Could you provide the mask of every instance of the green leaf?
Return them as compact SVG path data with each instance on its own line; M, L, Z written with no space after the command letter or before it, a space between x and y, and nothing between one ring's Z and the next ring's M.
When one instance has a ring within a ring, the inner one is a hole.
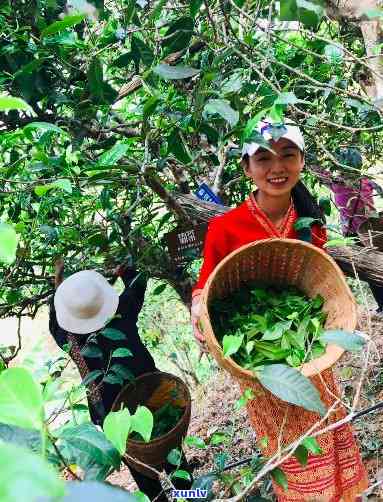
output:
M16 253L19 239L18 235L12 226L4 223L0 223L0 264L3 263L7 265L11 264L15 261L16 257Z
M316 412L323 416L326 412L326 409L322 402L318 391L308 378L302 375L299 371L284 364L273 364L264 367L262 371L257 371L257 376L263 386L276 396L282 400L302 407L310 411Z
M112 466L116 469L118 469L120 464L120 456L119 452L107 438L104 433L98 430L94 424L86 423L77 426L64 429L59 435L59 439L63 440L80 453L84 453L90 457L95 462L99 464Z
M84 357L93 358L99 358L103 357L103 353L102 351L97 345L93 344L88 344L90 345L85 345L80 351L80 352Z
M229 357L237 352L238 352L239 348L240 348L243 341L244 336L243 334L241 335L226 335L223 337L223 341L222 343L223 347L223 351L224 357Z
M132 431L139 433L143 438L145 442L149 442L150 440L153 428L153 414L149 409L144 406L138 406L138 407L134 415L132 415L131 427Z
M224 444L230 442L230 438L228 435L228 434L220 432L216 432L214 433L213 433L209 441L209 445L214 446L221 445L219 444Z
M53 124L45 122L32 122L25 126L23 129L24 134L30 139L33 140L33 135L32 133L37 131L48 132L53 132L64 135L68 136L68 133L61 128Z
M53 183L53 188L59 188L66 192L70 194L72 193L72 186L70 180L66 179L59 179Z
M86 481L73 481L65 483L66 489L66 496L59 502L103 502L107 501L116 502L148 502L147 497L146 499L137 497L136 492L130 493L123 489L109 484L95 481Z
M279 94L274 104L286 105L299 103L300 101L295 95L293 92L284 92Z
M340 238L332 239L326 242L323 247L325 248L332 247L342 247L355 244L354 243L354 238L352 237L343 237L345 238Z
M29 104L20 98L15 97L2 94L0 94L0 112L12 110L32 110L32 109Z
M44 196L49 191L54 188L54 185L52 184L48 184L44 185L41 185L35 186L34 192L40 197Z
M133 355L131 351L128 348L122 347L114 350L112 354L112 358L127 357L129 357Z
M200 438L195 436L186 436L184 440L185 445L189 446L190 447L195 447L199 449L203 449L206 448L206 445L203 439Z
M297 7L296 0L285 0L280 2L280 16L279 16L282 21L293 21L297 20L298 16L298 12Z
M174 80L190 78L200 73L200 70L190 67L183 66L179 65L175 66L171 66L163 63L156 66L153 70L153 72L162 78L166 80Z
M294 455L295 457L302 466L306 466L308 461L308 451L306 447L302 445L299 445L294 452Z
M271 107L269 113L268 111L268 116L269 116L273 124L282 124L284 121L284 106L274 102L273 106ZM282 128L284 126L281 126L281 130Z
M194 22L193 18L185 16L178 19L170 25L163 38L162 45L168 48L169 52L176 52L185 49L189 44L191 40L193 34L194 26Z
M133 53L138 53L144 65L148 67L152 65L154 58L154 54L152 50L148 47L144 41L140 39L137 35L133 35L132 38L131 44L131 48Z
M190 10L190 15L194 18L195 18L199 11L203 3L203 0L190 0L189 8Z
M282 487L284 491L288 491L288 483L286 475L281 469L277 467L278 468L273 469L270 473L273 479L278 485Z
M112 62L113 67L123 68L129 65L134 59L133 55L131 51L123 53Z
M125 18L125 22L128 24L132 23L134 19L136 12L136 4L138 4L139 3L135 1L137 0L128 0L126 7L124 10Z
M326 216L330 216L331 214L331 199L327 197L321 197L318 203L320 208L324 213Z
M167 283L164 283L157 286L156 287L153 291L152 294L153 296L157 296L161 294L166 288L167 287Z
M361 350L366 343L367 339L356 332L351 332L340 330L328 330L323 332L320 336L320 340L325 343L334 344L346 350L353 352L357 352Z
M36 186L34 190L36 194L40 197L41 197L45 195L51 190L57 188L61 189L66 192L70 194L72 193L72 186L70 180L66 179L59 179L61 180L56 180L55 182L44 185L40 185Z
M314 0L310 1L306 0L285 0L280 3L280 19L284 21L301 21L306 27L316 28L324 14L323 1L321 0Z
M323 453L322 450L317 441L316 438L312 437L309 436L304 439L301 444L309 451L314 455L320 455Z
M142 492L140 491L136 491L131 494L136 498L136 501L141 502L150 502L150 501L149 497Z
M157 107L160 102L160 99L156 96L151 96L145 103L143 109L143 115L145 120L146 120L150 117Z
M28 429L42 430L43 424L44 412L43 407L43 400L40 386L35 381L29 371L23 368L18 368L14 367L3 371L0 375L0 422Z
M362 12L362 14L366 16L370 19L374 19L383 17L383 9L369 9Z
M323 6L318 4L320 3L316 3L312 1L304 0L296 0L297 7L300 8L308 10L314 12L318 17L319 18L323 16L324 12Z
M127 335L121 331L116 329L110 328L104 328L100 333L100 335L109 339L114 340L125 340L127 337Z
M232 74L229 78L225 80L222 84L220 91L222 95L228 94L240 91L244 83L244 80L240 73L237 72Z
M234 404L234 409L237 411L242 408L246 405L248 401L255 398L255 395L252 389L247 388L249 389L245 389L245 390L241 396Z
M267 109L263 110L262 110L258 113L252 118L247 121L243 134L242 138L244 142L251 137L252 134L259 121L262 120L267 113Z
M216 454L215 454L213 459L215 468L217 472L222 472L226 465L229 455L225 452L220 452Z
M122 456L126 450L126 445L127 439L131 429L131 416L128 409L126 408L116 412L109 412L104 421L103 425L103 429L105 434L107 438L115 447L119 452Z
M201 490L206 490L207 494L205 500L210 500L214 499L213 486L214 482L219 479L218 478L217 474L209 474L196 478L198 479L194 479L191 489L194 490L200 489Z
M82 385L86 386L93 382L94 381L100 376L104 374L103 373L101 370L93 370L81 381Z
M317 29L320 21L324 14L323 1L321 0L314 0L310 1L304 0L296 0L297 5L298 9L298 20L303 23L306 27L310 28Z
M186 148L182 138L177 128L173 130L168 137L167 142L168 140L168 152L173 153L177 160L184 164L188 164L192 160Z
M123 385L124 381L120 376L113 373L109 371L105 377L104 376L103 382L106 383L113 385Z
M0 440L7 444L12 444L20 446L25 447L37 453L41 453L41 433L36 430L27 429L11 425L5 424L0 423Z
M209 99L204 106L203 115L205 119L208 116L217 114L219 115L233 127L236 125L239 119L239 112L234 110L230 105L230 104L227 100L217 99Z
M115 373L117 376L121 377L124 381L127 380L131 381L135 379L135 377L131 370L124 365L120 364L114 364L110 367L110 371Z
M289 341L291 346L296 347L294 348L305 350L305 346L306 336L304 332L302 331L295 332L293 331L288 331L286 335L288 340ZM300 364L300 360L297 364L298 367Z
M311 217L300 217L294 224L294 229L298 231L304 229L311 228L311 227L316 221L317 220Z
M167 456L167 461L171 464L177 467L180 465L182 457L182 454L179 448L175 448L171 450Z
M103 102L104 98L103 87L104 82L103 81L103 68L99 58L95 57L91 61L88 69L87 76L89 87L90 92L98 101Z
M57 34L66 29L74 26L82 22L86 18L86 14L75 14L77 15L66 16L63 20L57 21L51 24L47 27L41 32L41 39L45 38L45 37Z
M167 0L159 0L154 7L152 12L150 16L150 19L156 21L160 18L163 8L166 4Z
M117 142L113 147L102 154L99 158L97 162L99 166L114 166L121 158L125 156L129 148L129 145L125 143Z
M0 500L4 502L18 502L54 499L64 497L64 482L49 464L40 456L21 447L0 442L0 456L1 460L0 479Z
M191 477L189 473L187 471L183 470L175 470L171 475L172 480L174 478L183 479L189 481L191 481Z
M263 336L262 335L262 340L271 341L277 340L281 338L285 332L289 330L292 324L292 321L280 321L275 324L271 329L267 330Z
M330 45L326 45L324 52L329 61L333 63L340 63L342 60L344 56L344 52L341 47L335 45L329 44Z
M264 436L260 438L258 442L260 447L263 448L267 448L269 444L269 438L266 436Z

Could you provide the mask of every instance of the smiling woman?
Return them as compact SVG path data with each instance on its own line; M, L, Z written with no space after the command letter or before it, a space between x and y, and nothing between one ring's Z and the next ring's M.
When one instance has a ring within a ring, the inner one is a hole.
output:
M205 339L199 328L200 296L208 278L217 265L230 253L244 245L252 242L275 237L282 238L308 240L318 247L322 247L327 237L321 212L315 201L299 178L304 165L304 139L298 127L287 123L276 126L269 122L260 122L257 127L253 142L244 145L241 162L245 175L253 181L257 188L239 207L211 220L205 242L204 260L199 279L193 291L192 318L194 334L199 343L204 343ZM281 463L287 483L285 492L274 482L274 489L280 502L299 500L338 501L353 502L367 485L366 475L350 425L318 436L321 454L317 457L310 453L304 468L294 458ZM320 415L290 405L280 414L274 401L264 404L259 396L248 401L249 418L258 438L267 437L269 445L263 449L266 456L275 455L278 438L288 444L307 431L318 421ZM328 408L334 405L338 391L332 369L321 372L321 378L317 378L314 383ZM314 221L308 236L297 230L295 223L300 217L309 217ZM340 405L335 414L328 418L329 423L335 422L346 414Z

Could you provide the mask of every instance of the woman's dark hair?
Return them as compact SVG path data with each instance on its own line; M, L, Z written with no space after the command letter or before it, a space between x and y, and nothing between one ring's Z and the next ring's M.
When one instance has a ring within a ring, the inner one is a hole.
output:
M305 186L302 181L299 181L292 190L292 197L294 205L299 217L310 217L318 220L318 223L322 225L325 224L325 219L323 214L316 200Z
M325 219L323 213L318 204L316 200L309 191L301 180L297 183L293 188L291 193L294 205L299 217L309 217L314 218L319 225L325 225ZM247 166L248 166L249 162L249 155L245 154L243 157L241 162Z

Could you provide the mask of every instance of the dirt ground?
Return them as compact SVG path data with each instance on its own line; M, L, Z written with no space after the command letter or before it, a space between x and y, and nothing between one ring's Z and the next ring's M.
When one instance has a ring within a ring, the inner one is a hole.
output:
M227 453L230 463L253 455L257 450L255 434L248 420L246 410L233 411L234 403L240 396L239 388L224 371L219 370L211 380L193 391L193 405L192 416L188 434L207 440L216 432L223 432L229 436L230 440L227 444L205 449L187 448L186 453L188 459L195 467L194 476L206 474L214 468L214 457L219 453ZM358 329L370 334L373 341L368 368L361 391L358 409L362 409L383 400L383 368L381 361L383 354L383 317L367 315L365 311L360 310ZM368 470L371 486L383 477L383 411L365 416L355 422L354 426L359 442L364 462ZM358 354L347 354L341 360L336 369L346 401L351 403L359 382L365 359ZM130 490L137 489L128 469L124 467L119 473L115 473L109 478L110 482ZM372 501L383 500L383 490L378 487L371 490L365 500ZM268 489L270 500L272 496Z

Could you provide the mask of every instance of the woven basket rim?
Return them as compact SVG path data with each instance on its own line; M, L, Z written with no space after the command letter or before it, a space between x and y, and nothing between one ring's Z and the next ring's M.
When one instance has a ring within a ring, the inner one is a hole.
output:
M295 245L308 248L312 251L316 252L331 265L338 274L340 279L344 286L351 301L353 308L348 315L353 316L355 326L357 321L357 310L356 303L342 271L333 258L327 254L324 250L310 243L296 239L278 238L269 238L251 242L236 249L222 259L211 273L201 293L201 310L205 315L210 325L212 334L214 334L210 321L208 309L208 301L210 286L216 276L225 265L234 257L246 251L247 249L268 244L277 243L281 243L289 245ZM297 368L304 376L308 377L316 375L335 364L346 350L334 344L328 344L326 348L326 352L321 356L310 361ZM252 380L257 379L252 371L243 368L239 365L230 357L225 358L236 372L241 374L243 379ZM214 339L212 342L223 358L223 350L214 335ZM329 359L330 351L333 355L331 364L320 364Z
M181 384L185 388L186 392L187 403L183 414L173 428L165 434L153 439L148 442L131 439L128 438L127 443L128 444L140 446L147 445L152 445L158 442L163 442L166 438L170 437L175 430L179 427L185 417L190 413L191 409L191 396L189 388L183 380L177 376L167 372L157 371L155 372L148 372L141 375L135 378L134 382L131 382L121 389L112 406L112 411L114 411L115 404L119 399L120 395L124 393L129 387L133 387L135 383L139 380L141 380L145 377L159 375L163 376L170 377L169 380L174 380Z

